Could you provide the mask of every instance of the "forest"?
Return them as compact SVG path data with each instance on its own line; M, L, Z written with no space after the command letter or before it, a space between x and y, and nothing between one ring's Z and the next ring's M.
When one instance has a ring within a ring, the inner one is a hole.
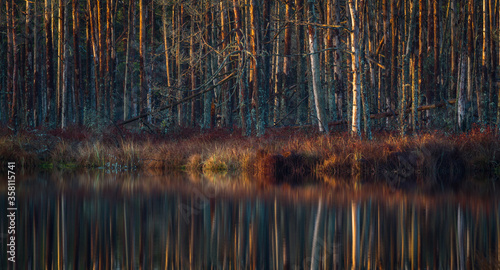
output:
M69 126L105 126L135 122L141 127L168 133L181 127L240 129L244 135L263 135L268 128L280 126L315 126L322 132L328 133L332 125L342 125L354 135L370 138L372 129L381 128L398 131L403 135L431 128L466 131L475 124L500 126L500 98L496 72L500 57L499 44L499 1L428 0L374 1L350 0L285 0L281 1L229 0L214 1L148 0L133 1L71 0L19 1L7 0L0 13L1 70L0 121L14 130L32 127L65 128Z
M95 168L152 168L163 172L171 169L206 173L245 172L270 182L301 182L307 176L321 174L330 175L381 177L390 182L400 183L400 178L414 179L416 175L453 181L468 172L500 176L500 99L497 70L500 58L499 37L500 1L423 0L379 1L304 0L286 1L229 0L213 1L147 0L133 1L69 0L21 1L8 0L1 8L0 27L1 38L0 101L0 156L3 161L20 161L21 167L62 168L86 167Z

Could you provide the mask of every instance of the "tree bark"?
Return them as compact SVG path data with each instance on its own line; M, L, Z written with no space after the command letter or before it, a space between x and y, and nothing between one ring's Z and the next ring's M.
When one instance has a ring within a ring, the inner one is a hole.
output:
M324 94L321 88L320 69L320 64L318 52L318 45L316 27L312 25L308 25L308 36L309 48L311 67L311 75L314 99L314 103L320 132L329 133L327 122L326 114L324 106ZM315 8L315 0L309 0L309 21L313 23L317 23L317 20ZM359 28L358 31L359 34Z
M72 0L72 6L73 28L73 41L74 47L73 54L74 60L73 79L74 85L73 83L74 90L73 88L75 99L75 114L76 124L80 127L83 123L83 107L81 103L80 97L81 73L81 65L79 45L79 28L78 5L77 0Z
M335 96L337 112L337 119L341 120L344 119L343 106L343 101L345 93L345 89L344 84L342 70L342 51L340 47L341 45L341 37L340 32L338 28L334 28L332 32L333 36L333 47L337 48L333 53L333 62L334 82ZM332 6L333 10L333 23L336 25L340 25L340 0L333 0ZM384 58L388 58L388 54L387 56Z
M351 131L354 136L361 137L361 112L359 107L361 106L361 93L360 62L359 31L359 16L357 8L358 4L358 0L348 0L349 9L350 11L351 23L353 30L351 33L351 45L352 59L351 61L352 65L353 87L352 118Z
M241 125L242 131L244 136L249 136L251 133L251 120L249 116L248 99L247 87L248 85L245 75L246 71L246 60L245 62L246 55L242 52L239 59L240 63L239 67L241 74L239 77L238 88L239 88L240 108L240 113ZM240 9L240 5L238 0L233 0L233 6L235 25L235 30L237 38L237 42L240 50L243 50L243 32Z
M400 131L402 137L406 134L406 124L404 119L406 106L406 87L413 84L410 79L410 58L414 53L415 46L414 42L414 38L416 25L416 16L418 8L418 0L412 0L410 8L411 17L408 34L408 40L406 44L405 53L403 63L403 85L401 89L400 104L399 108L400 112L399 118L400 126Z
M146 104L148 97L148 87L146 84L146 71L145 66L146 66L145 62L146 44L145 46L146 38L146 29L145 25L146 15L146 11L147 7L145 1L147 0L139 0L139 15L140 13L139 22L139 51L140 67L139 65L140 73L140 93L139 110L141 114L147 113L147 104Z
M62 21L63 25L63 39L62 48L63 52L62 53L63 59L62 63L63 65L62 71L61 100L62 105L61 109L61 128L65 129L67 125L68 111L68 95L69 77L68 78L69 71L69 33L68 29L69 21L68 16L69 18L69 1L64 0L61 9L63 9L64 16Z
M45 62L46 70L46 89L47 93L46 106L46 114L45 121L48 125L52 125L53 121L55 121L55 108L52 106L54 97L53 92L54 92L53 69L53 57L52 32L51 9L51 0L45 0L45 23L46 45L46 64Z

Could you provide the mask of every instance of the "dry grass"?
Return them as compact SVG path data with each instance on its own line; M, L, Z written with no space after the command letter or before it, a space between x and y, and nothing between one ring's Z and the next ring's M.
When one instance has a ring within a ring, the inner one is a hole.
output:
M384 133L376 134L373 141L355 139L344 133L325 136L306 130L275 129L267 131L266 135L260 138L233 135L220 130L207 133L194 132L165 136L155 136L140 134L125 134L125 138L121 138L116 134L91 134L87 131L78 135L75 130L42 133L41 131L21 134L16 136L0 133L0 160L5 161L18 161L20 165L26 168L44 167L41 164L53 164L55 168L63 164L73 164L77 167L95 168L102 167L153 169L162 172L183 170L207 174L217 174L234 173L257 176L265 181L272 182L299 182L304 178L314 175L325 175L358 178L384 179L393 178L399 183L420 178L431 178L437 180L458 178L467 171L475 172L479 171L500 174L500 140L493 130L476 128L466 134L456 135L447 135L432 133L402 138L396 135Z

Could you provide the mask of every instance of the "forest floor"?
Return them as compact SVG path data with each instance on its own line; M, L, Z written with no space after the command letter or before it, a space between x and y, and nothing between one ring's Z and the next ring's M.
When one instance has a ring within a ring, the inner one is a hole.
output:
M98 168L116 171L147 170L162 173L174 171L186 171L207 174L247 174L260 181L272 183L300 183L305 179L320 175L328 177L342 177L348 179L381 179L388 183L397 185L410 182L437 182L451 185L471 173L485 175L490 178L498 178L500 174L500 138L492 128L475 128L467 133L457 134L447 134L438 131L426 132L402 138L397 132L377 132L371 141L353 138L346 132L338 132L325 136L310 128L269 128L263 137L243 137L239 131L231 132L219 129L205 132L193 129L187 129L167 135L131 132L115 129L97 133L84 128L73 127L65 130L24 130L15 135L9 130L0 130L0 159L2 163L14 161L25 170L73 170L85 168Z

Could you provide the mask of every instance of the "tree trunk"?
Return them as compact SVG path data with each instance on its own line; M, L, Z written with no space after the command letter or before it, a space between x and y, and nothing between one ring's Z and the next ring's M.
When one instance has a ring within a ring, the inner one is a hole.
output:
M293 77L291 75L291 56L290 58L291 50L291 44L292 28L291 24L292 12L292 3L287 1L285 12L285 19L286 23L285 27L284 48L283 52L284 56L283 63L283 75L281 88L282 90L284 113L284 118L290 114L290 99L291 93L290 87L293 83L292 82ZM285 120L285 124L289 124L287 120Z
M478 105L479 119L481 124L487 124L488 120L488 114L489 102L488 98L489 80L489 68L490 58L489 51L490 53L489 44L489 7L488 0L483 0L483 32L482 39L483 37L482 58L482 83L481 92L478 96Z
M232 100L231 95L229 89L229 84L222 84L221 87L220 94L222 102L221 107L221 126L226 126L232 129L233 122L232 113ZM220 8L221 11L220 16L220 34L222 49L222 51L219 63L221 65L223 60L227 54L226 49L229 43L228 19L227 9L224 5L224 1L220 1ZM231 63L224 65L223 70L226 75L231 68Z
M466 112L468 121L466 121L467 129L471 119L474 111L472 99L473 99L474 88L473 77L473 67L474 59L473 61L474 49L474 4L473 0L468 0L468 11L467 34L467 103L470 104L468 111Z
M33 85L32 99L33 109L33 115L32 113L33 121L33 126L38 126L41 122L42 109L41 111L42 103L42 96L39 77L39 69L38 62L39 64L38 55L38 16L37 12L38 8L37 7L38 5L36 0L34 1L33 24L33 81L32 85Z
M341 38L339 28L332 29L333 39L333 47L336 48L333 53L333 70L334 74L333 81L334 79L333 85L335 93L335 97L337 112L337 119L340 120L344 119L343 110L343 102L345 90L344 86L342 70L342 51L340 47L341 45ZM333 23L336 25L340 25L340 0L333 0L332 7L333 11ZM388 59L388 56L384 57Z
M12 20L11 18L12 14L11 11L13 7L11 6L11 2L12 1L8 0L4 3L6 3L6 15L7 39L7 87L8 113L9 117L8 118L9 125L11 126L14 124L12 116L13 98L14 88L13 65L13 58L15 53L13 48L13 44L11 32L12 25L11 24Z
M414 38L416 25L416 16L418 8L418 0L412 0L410 10L411 16L408 34L408 40L406 44L405 53L403 63L403 85L401 90L400 103L399 109L400 113L399 118L400 116L400 131L402 137L406 134L405 111L406 109L406 87L413 84L410 78L410 58L414 53L415 46L414 42Z
M57 117L57 125L64 129L64 125L62 122L63 112L63 106L61 97L62 97L63 86L64 54L64 16L65 18L64 9L64 4L63 0L58 0L58 15L57 22L58 24L57 29L58 33L57 46L57 62L56 95Z
M67 124L68 110L68 93L69 79L68 75L69 71L69 30L68 32L69 22L68 16L69 14L69 1L65 0L60 8L63 9L63 14L64 14L62 22L63 24L63 39L62 48L63 52L62 53L63 57L62 62L63 66L62 70L61 101L62 105L61 110L61 128L65 129Z
M130 59L131 41L133 37L132 34L132 29L134 26L132 16L133 18L133 11L135 3L135 0L129 0L128 18L127 23L128 23L127 28L127 40L125 62L125 69L123 89L123 120L127 120L129 112L129 105L127 104L128 96L129 91L127 91L128 87L128 82L129 70L131 70ZM131 88L130 95L132 96L131 90L132 91L133 86L131 83L130 90Z
M81 75L80 71L81 69L81 65L79 45L79 30L78 5L77 0L72 0L72 6L73 28L73 40L74 48L73 52L74 60L73 80L74 84L73 83L74 90L73 88L75 99L75 113L76 125L81 126L83 122L83 107L81 103L80 96Z
M213 129L212 112L212 108L214 93L214 91L209 91L203 95L203 110L202 129ZM205 39L209 46L213 48L214 41L216 40L214 34L215 30L212 25L213 19L213 10L211 1L205 1L205 7L204 22L207 27L207 31L205 33ZM211 77L215 70L215 57L212 56L211 48L205 47L203 52L208 58L205 64L205 74L207 79ZM215 78L212 83L213 85L217 85L217 81Z
M192 90L196 89L196 85L195 64L195 58L194 60L195 55L194 46L195 46L194 35L194 19L195 19L192 14L190 20L190 37L189 54L189 58L190 80L190 86ZM196 99L192 99L191 102L191 108L190 113L191 111L190 120L190 126L195 127L196 123L196 119L197 113L198 107L197 109L198 100Z
M26 6L25 25L25 33L26 37L25 46L25 60L24 97L24 118L23 120L25 125L30 126L34 126L34 119L33 117L34 107L32 95L33 95L33 87L31 78L33 77L33 66L34 68L32 46L34 45L29 41L31 40L30 36L32 35L30 30L32 17L31 6L32 6L30 1L25 1Z
M297 60L296 77L297 75L297 91L299 95L298 101L298 113L297 122L299 125L303 125L307 123L308 115L308 102L307 104L308 96L308 92L305 86L306 83L304 77L306 73L306 65L304 62L304 27L298 23L296 26L296 45L298 53ZM303 5L303 0L295 0L295 8L296 6L295 17L296 21L302 21L303 19L304 8Z
M169 58L169 51L167 35L167 6L165 3L163 6L162 20L164 49L166 70L167 87L171 87L170 67ZM128 50L128 44L127 46L127 52Z
M54 97L53 92L54 92L53 69L53 52L52 37L51 4L51 0L45 0L45 23L46 45L46 86L47 90L46 109L46 113L45 121L48 125L52 125L55 120L55 108L52 106Z
M359 107L361 106L361 93L360 62L359 33L359 21L358 12L357 8L358 4L357 0L348 0L349 7L351 19L351 23L353 30L351 33L352 71L353 81L353 87L352 118L351 131L354 136L361 137L361 112Z
M141 114L147 113L147 104L146 104L148 97L148 88L146 84L145 56L146 50L145 46L146 38L146 29L145 25L146 15L146 11L147 7L145 1L147 0L139 0L139 15L140 13L139 22L139 49L140 67L139 65L140 73L140 93L139 110Z
M246 71L246 60L245 62L246 55L242 52L240 58L240 63L239 68L241 73L240 78L238 83L240 103L240 113L241 125L242 131L244 136L249 136L251 133L251 120L249 116L248 99L247 87L247 83L245 75ZM237 42L240 50L243 50L243 33L240 9L239 5L238 0L233 0L233 6L235 25L235 30L237 37Z
M99 42L97 39L98 35L96 34L99 30L96 30L95 20L95 16L91 2L91 0L88 0L88 5L90 26L89 33L91 40L92 49L94 62L94 72L95 104L95 108L98 116L100 116L101 110L101 87L99 81L100 81L99 62L102 62L98 50L99 50L98 46Z
M312 85L314 98L314 103L320 132L329 133L327 122L326 114L324 106L324 94L321 88L320 69L320 65L318 51L318 45L316 27L312 25L308 25L308 37L311 68ZM311 23L316 24L317 20L315 8L315 0L309 0L309 19Z

